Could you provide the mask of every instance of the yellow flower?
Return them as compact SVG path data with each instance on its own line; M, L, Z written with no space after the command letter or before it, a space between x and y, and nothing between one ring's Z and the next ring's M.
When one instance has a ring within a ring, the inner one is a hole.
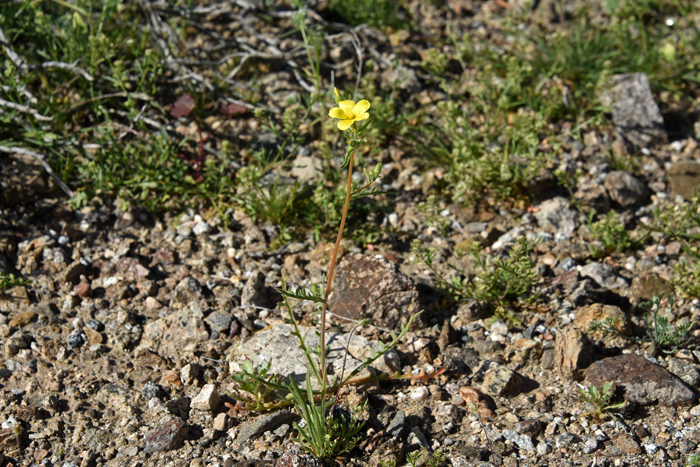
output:
M339 101L337 107L332 108L329 112L329 116L339 120L337 124L338 128L342 131L347 130L356 121L361 121L369 118L367 111L371 104L366 100L362 100L357 103L351 100Z

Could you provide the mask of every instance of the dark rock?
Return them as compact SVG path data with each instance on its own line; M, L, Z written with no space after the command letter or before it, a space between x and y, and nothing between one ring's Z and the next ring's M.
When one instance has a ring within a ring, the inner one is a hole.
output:
M386 433L391 436L400 437L405 430L405 413L403 410L399 410L394 417L387 428Z
M647 186L629 173L622 171L613 171L608 174L605 179L604 185L611 199L619 205L625 208L630 208L642 204L647 198L650 192Z
M397 271L396 265L385 259L359 254L353 254L342 259L337 270L338 274L335 285L335 290L330 299L330 308L337 314L355 319L371 318L374 324L391 329L397 329L408 321L409 317L419 311L420 305L419 295L415 286L409 278Z
M70 282L74 286L78 285L80 281L81 276L89 276L89 271L87 267L79 261L75 261L64 270L58 277L58 283L66 282Z
M241 445L250 440L258 437L267 431L271 431L283 424L292 422L298 419L298 415L295 414L288 410L284 410L263 416L256 420L242 424L239 429L238 434L235 440L235 444Z
M673 164L668 171L667 176L670 186L670 194L674 196L680 195L687 200L691 200L693 196L698 194L697 187L700 186L700 162L690 161L680 161Z
M232 321L233 321L233 316L227 313L218 312L214 312L209 315L204 321L208 324L211 330L217 333L220 332L227 332L230 330Z
M612 100L613 121L618 131L625 139L638 146L643 147L666 142L667 136L662 115L660 110L654 99L647 77L644 73L632 73L613 76Z
M516 425L516 432L523 434L528 434L532 436L536 436L543 431L544 427L544 423L537 419L528 419L518 422Z
M143 451L148 454L159 451L166 451L179 448L187 436L189 431L188 426L180 418L174 417L159 426L146 436L143 446Z
M81 347L87 340L87 337L83 331L79 330L75 330L74 332L70 334L67 340L66 349L70 350Z
M673 293L673 286L667 281L653 273L647 273L633 278L631 288L631 295L641 301L650 301L654 297L658 295L662 292L667 296L671 296Z
M689 388L678 378L663 368L638 355L629 354L608 358L593 364L586 370L586 378L588 383L599 387L607 381L611 381L625 390L625 400L631 403L646 405L657 403L666 406L688 405L694 403L696 399L694 392Z
M454 346L446 349L443 353L444 357L443 360L445 368L449 372L455 372L465 374L470 374L474 369L478 367L480 360L476 351L472 347Z

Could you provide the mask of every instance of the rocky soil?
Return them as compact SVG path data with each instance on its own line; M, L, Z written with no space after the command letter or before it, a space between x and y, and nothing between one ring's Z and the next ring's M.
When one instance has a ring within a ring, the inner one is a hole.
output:
M350 369L390 330L398 331L412 313L426 310L401 344L372 368L373 373L419 376L343 389L342 401L351 407L368 402L360 446L336 463L343 465L405 465L405 454L422 448L428 453L443 452L447 466L682 466L700 445L700 349L696 324L677 353L657 355L649 345L586 331L591 321L616 316L621 330L642 336L643 311L637 306L660 292L673 293L669 280L673 266L683 254L680 243L654 235L639 249L597 260L591 256L586 222L554 182L536 194L528 209L476 208L441 200L441 215L451 226L446 241L416 213L439 169L419 173L415 155L398 156L387 149L376 157L386 163L383 184L399 193L390 213L379 213L376 222L386 227L381 240L364 246L345 240L331 303L328 339L332 372L341 372L346 347ZM273 226L256 223L241 209L228 213L230 224L208 210L151 214L134 206L123 212L110 200L97 199L81 210L73 211L38 166L17 156L1 156L3 187L14 186L19 195L0 205L0 272L28 279L28 284L7 290L0 304L0 435L0 466L255 466L318 465L293 447L299 415L288 409L259 414L235 408L233 375L245 359L271 362L273 372L303 380L307 368L277 301L283 273L292 285L317 284L328 267L331 244L312 236L281 243ZM638 155L641 176L613 169L601 154L620 141L591 131L582 142L566 139L552 164L584 171L575 196L588 206L614 208L637 230L656 207L683 203L700 182L700 149L695 137L670 138L644 74L621 76L611 94L616 134L644 149ZM504 254L521 234L537 242L532 254L539 280L532 292L541 294L533 309L520 311L521 322L490 319L489 306L471 300L445 306L432 273L413 259L408 246L415 237L437 249L441 269L450 258L448 245L479 241L490 255ZM418 100L436 96L416 71L411 55L376 31L390 81L393 68L407 75ZM579 397L579 385L600 385L613 380L624 408L597 420ZM695 323L700 311L699 300L677 300L674 323ZM444 6L451 16L470 7L476 19L489 14L490 4L462 3ZM294 310L314 343L312 308L306 303ZM353 324L345 318L372 318L374 325L349 338ZM270 106L285 99L270 92ZM252 115L240 121L255 128ZM417 462L429 466L428 454Z

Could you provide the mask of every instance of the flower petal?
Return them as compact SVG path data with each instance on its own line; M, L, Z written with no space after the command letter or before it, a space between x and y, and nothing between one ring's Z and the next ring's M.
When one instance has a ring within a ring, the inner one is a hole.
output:
M349 117L346 112L346 111L341 108L337 107L333 107L329 112L329 116L333 118L344 120L349 118Z
M358 115L357 114L354 120L357 121L361 121L365 120L369 118L369 114L365 112Z
M339 120L337 124L338 128L342 131L344 131L349 128L353 124L353 120Z
M366 100L362 100L355 104L354 109L355 114L358 115L365 113L370 107L370 103Z
M354 101L350 100L346 100L338 103L338 106L347 114L348 118L352 118L354 115L354 110L355 105Z

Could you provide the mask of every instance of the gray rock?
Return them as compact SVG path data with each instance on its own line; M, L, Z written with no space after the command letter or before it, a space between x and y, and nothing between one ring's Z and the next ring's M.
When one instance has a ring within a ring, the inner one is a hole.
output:
M485 392L492 396L502 396L513 393L521 381L520 375L504 366L500 366L490 370L484 375L484 379L482 387Z
M355 319L371 318L374 324L391 329L397 329L408 321L409 317L420 310L420 301L418 292L412 281L406 276L398 271L395 264L383 258L359 254L353 254L343 258L337 269L337 278L335 284L335 289L329 300L330 308L334 313Z
M613 171L608 174L605 179L604 185L612 201L625 208L630 208L642 204L647 198L650 192L647 186L639 180L630 174L624 171Z
M161 387L153 382L149 380L144 386L141 393L145 400L148 401L153 398L157 397L164 392Z
M590 436L585 439L582 447L582 451L586 454L590 454L594 452L598 449L598 445L599 445L598 441L595 436Z
M678 359L670 358L668 360L668 371L681 379L691 387L696 388L700 385L700 373L695 366Z
M580 438L573 434L565 430L563 433L556 437L556 442L558 446L569 446L576 443L580 441Z
M403 410L399 410L389 424L386 430L387 435L392 436L401 436L406 427L406 414Z
M666 406L691 405L696 401L695 393L680 379L663 368L640 356L632 354L626 354L615 357L607 358L591 365L586 371L586 379L588 383L599 387L607 381L611 381L624 388L626 401L643 405L648 405L656 403Z
M670 193L672 196L681 195L684 199L689 200L695 195L698 195L697 187L700 186L700 162L690 161L678 161L671 166L667 173L667 177L670 185Z
M560 232L565 235L571 236L578 226L578 213L571 207L569 202L565 198L558 197L545 201L539 206L539 210L535 213L535 217L538 221L539 225L553 233Z
M297 178L301 181L305 181L307 182L316 180L323 175L323 166L320 158L311 156L303 156L300 155L294 160L294 164L291 171L291 175Z
M205 222L202 222L204 221L196 223L192 229L193 233L198 236L204 234L211 232L212 228L210 225Z
M269 329L258 332L249 339L231 347L227 353L227 358L229 362L230 372L234 373L240 369L240 362L250 359L256 367L266 361L271 363L270 373L278 374L284 377L292 377L300 384L304 384L307 370L307 361L304 353L299 347L299 340L292 334L293 326L286 324L278 324ZM332 367L331 374L341 375L348 335L342 335L335 333L329 332L325 334L328 353L327 364ZM307 347L312 348L317 347L319 342L315 328L300 327L300 331L305 339ZM350 355L345 365L345 375L361 363Z
M159 451L166 451L179 448L188 434L189 428L180 418L174 417L161 424L150 433L146 437L143 444L143 451L148 454Z
M614 271L613 267L608 264L604 263L591 262L580 268L579 272L581 276L590 278L603 287L607 289L615 289L624 288L629 285L626 280L618 276Z
M235 444L241 445L252 439L257 438L267 431L272 431L284 424L288 424L295 421L300 417L288 410L282 410L271 414L262 416L256 420L250 422L246 422L241 425L235 440Z
M209 326L211 330L217 333L222 332L228 332L230 328L231 324L233 320L233 316L227 313L219 312L213 312L204 320Z
M513 430L503 430L502 434L505 439L510 441L515 444L521 449L534 451L535 447L532 441L530 436L523 434L519 434Z
M360 361L371 357L373 351L379 353L383 346L379 341L371 341L360 335L354 334L348 347L348 351L351 356ZM392 374L401 370L400 359L398 354L395 349L391 349L373 363L372 366L383 373Z
M613 116L613 121L619 133L630 142L641 147L647 147L653 144L666 142L667 136L661 111L655 101L646 75L641 72L613 76L613 86L611 90L613 102L612 106Z

